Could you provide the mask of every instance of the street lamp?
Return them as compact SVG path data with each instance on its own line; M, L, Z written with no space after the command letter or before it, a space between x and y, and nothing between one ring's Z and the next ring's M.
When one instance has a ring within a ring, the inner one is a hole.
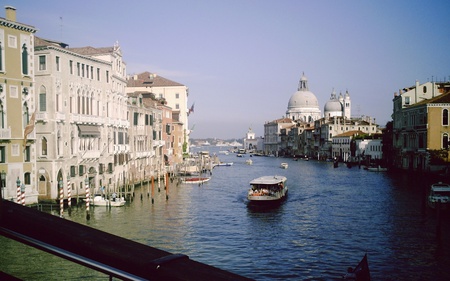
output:
M0 200L2 200L4 196L3 191L4 193L3 188L4 188L6 184L5 185L6 179L6 173L3 169L2 172L0 174Z

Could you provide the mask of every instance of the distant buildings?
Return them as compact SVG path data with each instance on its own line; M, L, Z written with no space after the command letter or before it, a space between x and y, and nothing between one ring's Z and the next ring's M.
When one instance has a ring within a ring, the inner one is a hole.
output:
M305 155L319 159L324 159L335 157L347 160L351 160L350 154L347 148L341 148L333 151L333 140L338 137L343 137L351 132L357 131L364 135L371 135L380 133L380 130L372 118L368 117L351 118L351 101L349 93L341 94L337 97L334 89L324 108L324 116L322 117L317 98L309 89L307 78L303 74L299 82L298 90L293 94L289 100L285 118L279 119L264 123L264 153L284 156L301 156Z

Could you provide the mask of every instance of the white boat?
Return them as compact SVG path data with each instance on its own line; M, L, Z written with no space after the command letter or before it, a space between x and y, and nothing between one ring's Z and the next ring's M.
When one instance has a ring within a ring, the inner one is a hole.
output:
M250 181L251 188L249 189L247 197L250 202L261 203L265 203L276 202L284 199L288 192L288 188L286 184L287 178L283 176L263 176Z
M383 172L387 171L387 168L381 167L382 166L379 166L375 167L368 167L367 169L368 171L379 172Z
M184 177L186 178L181 178L181 181L185 183L194 184L199 184L204 183L210 180L212 178L208 177Z
M217 164L217 166L232 166L233 164L233 162L229 162L225 163L226 162L219 162L221 163Z
M248 165L252 165L253 163L254 162L250 159L248 159L244 162Z
M430 192L428 198L428 204L431 208L436 209L437 206L440 205L440 209L443 210L448 209L450 204L450 185L446 183L438 182L439 183L432 184L430 190Z
M288 167L288 163L282 162L284 163L281 163L280 167L284 169L287 169Z
M108 199L101 195L95 195L94 198L90 198L89 202L95 206L104 206L119 207L124 206L126 202L124 198L125 197L116 197L114 193L111 198L112 199Z

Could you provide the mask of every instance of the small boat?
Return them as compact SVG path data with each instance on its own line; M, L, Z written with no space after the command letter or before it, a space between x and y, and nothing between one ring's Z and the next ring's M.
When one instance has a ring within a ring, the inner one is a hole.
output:
M376 167L367 167L368 172L369 171L378 172L383 172L387 171L387 168L382 167L379 165Z
M111 199L107 199L105 196L99 195L95 195L94 198L90 198L89 202L95 206L104 206L119 207L124 206L126 202L124 198L125 197L117 197L115 193L112 194ZM86 199L83 200L86 201Z
M181 179L182 182L192 184L197 184L204 183L210 180L212 178L208 177L186 177Z
M227 162L229 163L222 162L216 165L219 166L232 166L233 164L233 162Z
M248 165L252 165L253 163L254 162L250 159L248 159L248 161L247 159L245 163Z
M367 254L365 254L365 255L354 269L351 267L348 268L346 273L343 278L344 280L363 281L369 281L371 280L369 267L367 258Z
M446 183L441 182L437 182L439 183L432 184L430 190L428 198L428 204L432 209L436 209L438 205L439 206L441 210L445 210L449 208L450 202L450 185Z
M284 162L282 163L281 163L280 167L284 169L287 169L288 167L288 163Z
M264 203L277 202L285 198L288 192L288 188L286 184L287 178L283 176L263 176L250 181L251 188L249 189L247 197L250 202L260 203Z

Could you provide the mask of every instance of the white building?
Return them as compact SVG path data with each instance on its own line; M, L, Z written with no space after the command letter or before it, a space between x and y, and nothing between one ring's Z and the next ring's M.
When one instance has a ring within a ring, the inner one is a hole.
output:
M139 74L130 76L127 79L127 86L126 93L141 92L149 92L154 94L155 98L160 99L172 108L172 119L179 124L181 124L184 136L184 143L183 147L185 153L189 153L189 139L188 116L191 111L188 107L187 103L188 101L188 87L182 84L170 80L153 73L148 72L144 72Z
M36 141L39 197L43 199L58 199L58 188L64 187L64 197L67 198L69 188L73 197L85 193L85 180L93 189L103 186L113 189L118 182L124 182L128 175L127 159L129 158L128 131L129 123L127 119L126 72L125 64L122 60L122 51L118 44L105 48L84 47L80 48L70 48L65 43L35 38L35 51L36 127Z

